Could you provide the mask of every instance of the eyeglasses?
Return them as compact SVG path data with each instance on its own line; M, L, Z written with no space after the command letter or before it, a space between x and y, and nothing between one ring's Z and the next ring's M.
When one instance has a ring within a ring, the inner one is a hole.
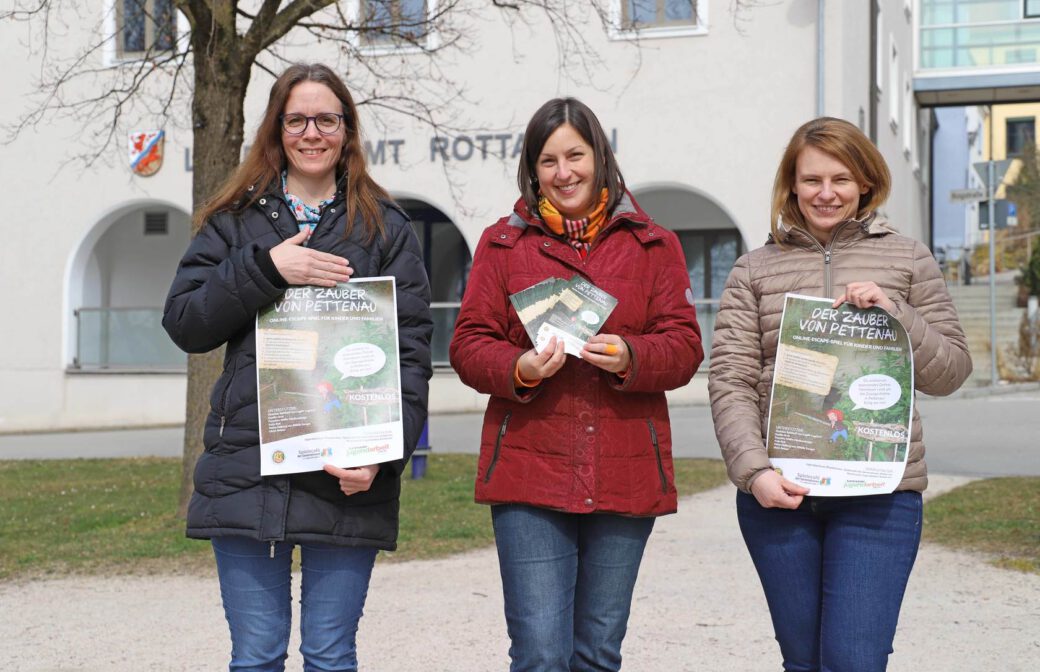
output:
M340 114L330 113L323 113L313 116L308 116L297 113L280 115L282 127L285 132L291 135L303 135L311 121L320 134L328 135L336 133L339 129L344 116Z

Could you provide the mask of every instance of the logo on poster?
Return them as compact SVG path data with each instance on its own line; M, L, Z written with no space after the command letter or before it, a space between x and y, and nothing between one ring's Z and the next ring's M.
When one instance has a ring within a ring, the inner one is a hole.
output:
M274 463L278 464L282 463L285 459L285 455L283 451L277 450L272 454L272 459Z

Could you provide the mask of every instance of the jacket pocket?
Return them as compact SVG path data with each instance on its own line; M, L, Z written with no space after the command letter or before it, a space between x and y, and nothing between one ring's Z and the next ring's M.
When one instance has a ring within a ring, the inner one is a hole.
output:
M657 433L652 419L648 418L647 422L654 451L661 488L664 494L668 494L667 480L661 456Z
M220 422L218 436L222 438L228 413L228 407L235 377L238 366L238 361L236 357L225 387L221 397L221 401L219 410Z
M504 417L497 437L492 457L484 477L484 482L488 484L498 460L502 442L507 431L507 427L511 416L511 411L508 411Z

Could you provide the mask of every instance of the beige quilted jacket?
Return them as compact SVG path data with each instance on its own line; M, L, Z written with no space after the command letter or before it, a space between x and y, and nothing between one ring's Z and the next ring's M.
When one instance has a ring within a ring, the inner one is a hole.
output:
M837 227L829 245L824 247L802 229L793 228L781 232L783 247L770 240L767 244L739 258L728 278L715 324L709 379L709 391L716 434L732 481L747 493L753 480L770 466L764 442L772 377L785 294L789 292L825 297L837 297L851 281L875 281L896 305L894 316L907 330L914 353L915 388L930 395L947 395L958 389L973 369L966 340L938 265L925 245L895 232L880 215L860 221L851 220ZM916 403L913 410L910 451L900 490L925 490L927 482L923 433Z

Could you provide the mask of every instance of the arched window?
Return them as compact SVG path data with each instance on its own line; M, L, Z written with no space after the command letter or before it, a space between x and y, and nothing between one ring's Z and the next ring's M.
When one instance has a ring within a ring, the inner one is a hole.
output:
M397 201L411 217L413 229L423 250L424 261L431 285L434 328L432 347L432 358L435 366L448 366L448 348L472 261L471 253L461 232L447 215L434 206L424 201L410 198L402 198Z

